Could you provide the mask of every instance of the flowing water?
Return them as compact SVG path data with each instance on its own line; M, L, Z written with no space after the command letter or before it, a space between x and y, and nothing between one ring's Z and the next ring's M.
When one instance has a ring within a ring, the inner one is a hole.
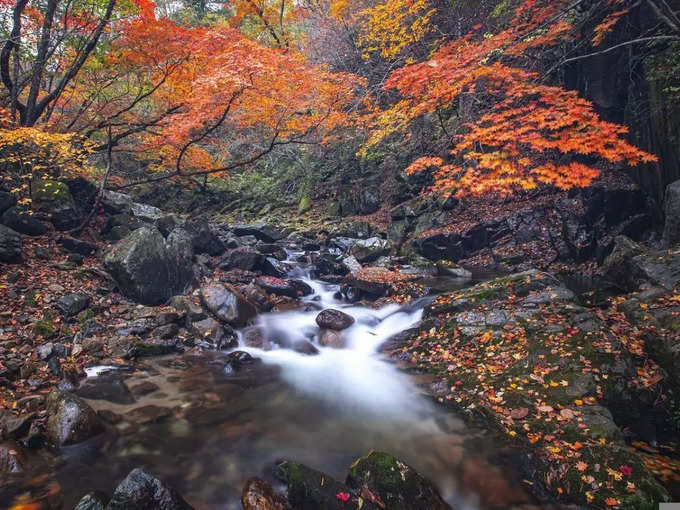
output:
M268 351L239 347L262 361L234 371L225 352L193 353L154 359L132 370L92 368L85 384L89 403L96 409L115 418L118 434L106 434L96 440L63 449L57 462L44 463L39 484L58 483L65 508L70 509L85 492L95 489L110 493L130 469L140 465L176 487L197 509L239 509L242 483L251 476L261 476L275 483L274 464L279 459L294 459L343 480L352 461L372 449L389 452L407 462L436 483L445 499L459 509L516 508L531 502L513 465L513 457L484 433L467 428L455 415L443 411L420 393L413 379L385 360L378 352L378 347L395 334L419 324L423 305L390 305L377 309L349 304L339 299L338 287L311 279L303 267L296 267L290 275L304 279L314 290L298 310L260 315L255 325L267 339L286 346L305 339L317 345L318 355L305 355L283 347ZM354 325L342 332L347 345L344 350L318 346L315 316L324 308L336 308L356 318ZM134 400L125 387L135 394Z

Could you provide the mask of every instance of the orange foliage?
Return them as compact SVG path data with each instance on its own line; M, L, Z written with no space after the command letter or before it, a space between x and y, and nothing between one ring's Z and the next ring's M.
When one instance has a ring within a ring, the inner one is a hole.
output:
M577 96L576 92L541 84L538 74L512 66L512 60L534 49L551 45L571 36L571 26L565 21L554 22L565 2L545 2L525 0L516 11L512 27L492 36L478 38L470 34L443 47L427 61L394 71L384 85L386 89L398 89L403 99L391 108L376 115L370 145L397 131L404 131L415 118L449 106L464 94L474 95L477 106L475 122L464 125L465 132L454 137L448 164L441 158L420 158L406 170L411 173L434 167L434 190L461 195L494 192L506 194L547 184L563 189L587 186L598 175L603 162L633 165L655 161L656 157L638 149L625 141L626 128L600 119L590 102Z

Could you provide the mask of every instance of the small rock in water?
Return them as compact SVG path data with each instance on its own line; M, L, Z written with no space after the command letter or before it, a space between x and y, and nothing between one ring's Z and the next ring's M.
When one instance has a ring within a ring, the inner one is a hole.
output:
M170 408L153 405L147 405L133 409L126 414L127 417L134 422L140 424L144 424L156 422L163 420L171 416L172 412Z
M330 329L322 330L319 336L319 344L323 346L341 349L346 347L346 342L343 338L340 332Z
M194 510L175 490L143 470L136 468L119 484L106 508L108 510L152 510Z
M69 445L86 440L100 433L103 429L101 421L93 409L82 399L72 394L53 389L47 399L47 408L48 418L46 432L48 440L57 446Z
M316 318L316 322L321 328L339 331L344 330L354 324L355 320L353 317L341 311L333 309L326 309L319 313Z
M296 352L303 354L310 355L314 355L319 354L319 350L310 342L306 340L299 340L293 344L292 349Z
M245 484L242 492L242 496L241 500L244 510L291 510L291 506L284 497L274 492L270 484L263 480L258 478L251 478Z

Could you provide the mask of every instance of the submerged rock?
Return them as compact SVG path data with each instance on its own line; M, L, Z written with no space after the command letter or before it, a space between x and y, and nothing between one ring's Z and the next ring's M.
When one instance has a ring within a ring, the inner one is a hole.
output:
M241 500L242 504L244 510L292 510L292 508L286 499L282 496L274 492L270 484L263 480L258 478L250 478L245 484L243 488Z
M119 484L105 510L194 510L191 506L173 489L143 470L136 468L130 472L124 480Z
M325 329L320 332L319 337L319 344L323 346L341 349L346 347L346 342L341 333L335 330L329 329Z
M63 392L58 389L53 389L47 397L47 410L48 416L46 434L48 441L57 446L63 446L78 443L95 436L103 431L103 426L96 412L81 398L67 392Z
M366 456L356 460L351 467L346 483L351 488L357 490L366 487L381 498L387 508L391 510L412 510L418 508L433 510L450 510L451 508L441 497L438 491L431 482L425 479L411 467L390 455L385 453L371 452Z

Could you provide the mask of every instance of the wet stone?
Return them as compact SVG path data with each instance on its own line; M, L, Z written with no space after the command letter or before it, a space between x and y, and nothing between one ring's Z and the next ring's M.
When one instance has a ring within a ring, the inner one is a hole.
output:
M331 309L326 309L319 313L316 318L316 322L320 328L340 331L348 328L354 324L355 320L353 317L339 310Z
M159 386L152 382L148 381L144 381L130 388L130 392L136 397L144 396L153 392L159 389Z
M135 408L127 412L125 416L132 421L139 424L147 424L161 421L172 416L172 410L168 408L155 405L148 405L136 408Z

